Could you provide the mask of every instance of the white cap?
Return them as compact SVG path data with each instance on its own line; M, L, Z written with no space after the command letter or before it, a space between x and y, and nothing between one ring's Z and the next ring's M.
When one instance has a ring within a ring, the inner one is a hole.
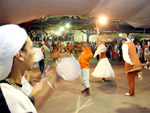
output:
M17 54L24 44L27 38L27 34L25 30L17 25L11 24L6 25L0 26L0 80L2 80L8 77L8 76L11 71L12 66L13 62L13 57Z

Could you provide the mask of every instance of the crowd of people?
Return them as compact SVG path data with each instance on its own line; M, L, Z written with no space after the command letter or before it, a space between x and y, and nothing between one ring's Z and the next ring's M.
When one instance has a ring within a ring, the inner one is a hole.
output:
M129 67L134 65L134 67L136 63L131 62L131 59L129 54L127 50L130 48L126 47L124 48L125 43L128 42L132 42L131 40L129 41L125 40L121 43L120 41L119 47L116 42L112 42L110 43L106 42L90 43L81 42L80 44L79 42L73 43L67 43L65 47L65 45L63 41L58 41L58 43L53 45L52 45L54 49L51 52L50 58L55 59L60 59L60 57L66 57L72 54L77 57L80 64L82 70L81 73L81 82L85 89L82 91L80 92L87 95L85 96L89 96L90 94L90 89L89 91L90 86L89 79L89 72L90 68L89 63L90 58L93 56L99 60L98 64L95 67L94 72L92 72L92 74L94 77L98 77L102 79L101 82L105 82L107 81L106 78L109 77L115 77L115 74L109 62L111 59L112 63L114 61L125 61L125 69L128 67L127 64L130 65ZM130 96L134 95L134 85L135 79L134 81L135 76L138 76L141 80L142 78L141 67L142 67L141 63L146 63L146 65L144 65L144 69L150 69L149 63L150 61L150 45L149 40L142 41L134 40L133 43L133 49L135 45L135 50L133 55L130 56L136 56L134 54L136 53L137 55L135 59L139 60L138 67L137 71L135 71L132 73L128 73L128 71L126 70L129 87L129 92L125 94ZM130 71L129 72L132 72L132 69L130 69L129 68ZM132 77L131 79L131 75L133 75ZM137 69L133 69L134 71L135 70Z
M102 79L101 82L105 82L107 81L106 78L109 77L115 77L115 74L111 65L109 62L109 60L114 61L125 61L125 69L127 74L127 78L129 86L129 92L125 94L129 96L135 95L134 94L135 75L136 76L137 76L141 79L142 79L142 75L141 70L144 65L144 69L150 69L149 63L150 61L150 47L149 40L145 40L144 43L142 43L143 41L134 40L133 43L129 38L128 40L124 40L120 41L120 43L118 47L116 42L108 43L104 42L92 43L87 43L83 42L79 43L79 42L72 44L73 43L68 43L66 47L64 44L59 43L60 47L60 49L57 42L57 46L56 53L62 54L64 53L60 52L61 44L65 48L68 54L72 54L77 57L80 64L82 70L81 73L81 82L85 89L82 91L80 92L87 95L85 96L89 96L90 94L90 89L89 91L90 86L89 79L89 69L90 71L89 61L92 56L97 57L97 58L99 61L97 65L95 67L94 72L92 72L92 74L94 77L98 77ZM131 48L134 50L130 50L133 52L129 53L129 48ZM52 53L51 56L55 55L54 52L55 51L50 52ZM128 46L128 42L132 42L132 44L129 44ZM60 56L58 55L54 58L58 58ZM145 63L147 64L142 65L141 63ZM129 46L132 45L131 47ZM134 59L133 57L134 55Z

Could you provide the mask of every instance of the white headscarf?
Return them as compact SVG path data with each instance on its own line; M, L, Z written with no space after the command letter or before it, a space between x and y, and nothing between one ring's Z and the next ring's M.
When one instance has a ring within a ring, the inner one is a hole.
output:
M7 78L10 72L11 72L13 61L13 57L17 54L24 44L27 38L27 34L25 30L17 25L11 24L6 25L0 26L0 80L2 80L6 78L6 76Z

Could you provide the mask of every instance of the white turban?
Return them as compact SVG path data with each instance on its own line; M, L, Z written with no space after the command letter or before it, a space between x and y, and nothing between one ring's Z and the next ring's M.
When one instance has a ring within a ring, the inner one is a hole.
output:
M13 58L19 51L23 46L27 38L27 34L25 30L17 25L9 24L7 25L0 26L0 80L2 80L6 78L7 76L8 78L8 76L11 71L13 62Z

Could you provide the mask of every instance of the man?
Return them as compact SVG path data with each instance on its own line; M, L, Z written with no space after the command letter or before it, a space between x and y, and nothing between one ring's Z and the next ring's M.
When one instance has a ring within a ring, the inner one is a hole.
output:
M34 54L33 45L31 40L28 36L25 30L17 25L9 24L10 25L6 25L0 26L0 43L1 41L0 48L0 111L7 113L35 113L37 112L36 109L40 108L46 100L48 95L52 94L54 86L55 86L56 80L55 75L51 78L49 77L43 80L33 89L32 93L28 97L21 87L21 79L24 74L25 71L28 70L30 71L32 69L34 58ZM44 93L42 90L44 86ZM50 80L51 82L53 84L50 84Z
M136 93L134 91L135 83L135 76L139 75L140 78L141 76L141 71L140 73L141 65L140 61L136 52L136 48L133 42L131 41L127 41L124 37L121 41L122 45L123 43L122 48L123 54L123 58L125 62L125 69L127 76L128 83L129 87L129 92L124 94L128 96L132 96Z
M39 47L41 50L43 54L43 58L39 61L40 72L42 73L42 77L44 77L45 71L45 62L44 64L45 52L43 46L42 48L43 44L41 43L39 43Z
M78 59L78 61L81 67L81 79L82 85L86 88L82 91L80 92L82 93L86 93L86 96L89 96L90 95L89 86L90 88L89 79L89 68L90 70L89 66L89 62L90 58L94 55L93 54L91 49L86 42L84 42L83 45L81 54Z

